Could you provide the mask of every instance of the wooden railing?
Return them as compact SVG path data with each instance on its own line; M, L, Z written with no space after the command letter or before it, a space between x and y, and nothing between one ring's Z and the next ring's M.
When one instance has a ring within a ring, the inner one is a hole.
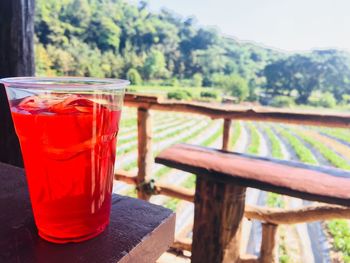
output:
M182 187L154 182L151 175L151 168L154 161L152 153L152 122L150 110L168 111L199 114L207 116L214 119L224 119L222 149L229 150L229 146L231 131L231 120L245 120L264 121L333 127L350 128L350 114L321 114L318 112L293 111L259 107L252 108L246 107L234 107L218 105L212 105L197 103L167 101L155 96L149 96L133 94L127 94L125 98L125 106L137 108L138 140L138 173L134 174L124 171L117 171L115 174L115 179L137 186L138 198L147 200L153 195L164 195L192 202L194 201L194 191ZM350 209L342 206L328 205L311 206L302 208L285 210L250 206L245 206L244 216L249 219L255 219L263 222L263 240L261 248L261 255L259 259L253 256L247 255L243 255L239 258L241 262L274 262L276 255L276 240L277 226L280 224L294 224L319 220L326 220L336 218L350 218ZM179 235L173 245L174 248L184 250L192 250L192 241L184 236Z

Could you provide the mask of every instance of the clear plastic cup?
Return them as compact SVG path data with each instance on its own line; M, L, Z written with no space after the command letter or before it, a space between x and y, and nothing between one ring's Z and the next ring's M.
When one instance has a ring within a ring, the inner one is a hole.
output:
M54 78L18 77L20 78L8 78L0 80L5 86L15 128L20 142L35 221L38 229L39 235L46 240L57 243L78 242L92 238L103 232L109 222L113 178L116 150L116 143L125 89L129 82L124 80L62 77Z

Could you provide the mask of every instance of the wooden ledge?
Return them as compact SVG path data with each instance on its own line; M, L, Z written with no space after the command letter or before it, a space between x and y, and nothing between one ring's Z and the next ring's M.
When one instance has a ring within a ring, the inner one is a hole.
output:
M120 262L137 262L144 263L155 262L161 254L167 250L174 241L175 215L171 210L137 199L113 195L110 226L102 234L95 238L81 243L60 245L47 242L38 236L33 217L24 173L22 169L0 163L0 262L24 262L28 263L43 262L57 263L62 262L68 263L77 262L97 262L101 263Z
M273 159L255 157L243 154L232 153L218 150L183 144L179 144L171 147L160 153L155 162L185 171L199 175L205 176L209 179L218 181L229 182L244 186L251 187L305 199L347 206L350 206L350 172L345 171L338 169L313 166L289 161L281 161Z

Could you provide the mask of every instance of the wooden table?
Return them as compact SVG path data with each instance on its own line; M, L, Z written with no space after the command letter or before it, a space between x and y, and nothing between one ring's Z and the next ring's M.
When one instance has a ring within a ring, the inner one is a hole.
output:
M102 234L95 238L81 243L60 245L47 242L39 237L35 226L25 178L23 169L0 163L0 262L21 262L30 263L35 262L44 263L48 262L53 263L58 262L62 263L79 262L99 263L124 262L150 263L155 261L173 243L175 224L175 215L171 210L137 199L113 195L110 226Z

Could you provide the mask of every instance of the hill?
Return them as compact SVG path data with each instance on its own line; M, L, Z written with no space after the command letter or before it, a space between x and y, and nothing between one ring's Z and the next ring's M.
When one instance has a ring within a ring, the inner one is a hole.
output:
M216 30L211 28L200 27L193 18L184 18L166 10L155 13L150 12L146 1L139 1L136 5L122 0L37 0L35 25L36 39L36 75L73 75L118 78L128 78L135 84L150 83L168 86L215 86L223 88L233 95L241 99L258 100L260 95L261 101L272 101L271 98L279 97L276 105L289 103L289 99L304 104L308 103L316 91L328 94L329 100L346 101L350 98L343 96L350 93L349 84L350 66L348 53L337 51L315 51L308 54L290 55L249 43L241 43L234 39L225 37Z

